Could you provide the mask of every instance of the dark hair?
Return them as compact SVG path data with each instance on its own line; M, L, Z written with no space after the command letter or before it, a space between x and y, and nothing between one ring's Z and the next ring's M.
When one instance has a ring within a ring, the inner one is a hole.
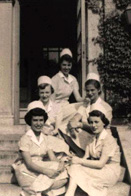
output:
M51 93L54 93L54 89L53 88L50 84L44 83L45 84L41 84L37 87L40 89L44 89L48 86L52 87L51 88Z
M59 69L62 67L60 67L62 62L65 61L66 61L73 64L74 63L73 59L70 55L66 54L62 56L59 61Z
M43 116L44 117L44 121L45 123L48 118L48 116L44 109L39 108L35 108L31 110L25 115L25 120L28 125L31 126L31 121L33 116Z
M101 93L101 85L99 81L92 79L90 79L86 81L85 84L85 89L86 87L87 86L91 84L95 86L94 87L98 90L99 90L99 94L98 92L99 96Z
M93 110L93 111L89 113L88 121L89 123L89 117L100 117L100 118L104 124L105 126L104 127L108 126L109 122L109 121L103 113L98 110Z

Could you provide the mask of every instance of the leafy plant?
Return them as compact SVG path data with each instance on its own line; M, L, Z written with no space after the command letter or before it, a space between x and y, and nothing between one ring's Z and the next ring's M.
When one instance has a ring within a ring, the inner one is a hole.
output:
M131 0L113 0L116 5L117 8L120 9L125 9L131 2Z
M129 118L129 116L131 113L131 78L130 80L131 72L131 38L129 32L124 28L120 12L117 12L117 8L118 6L124 9L129 1L121 0L114 0L116 3L116 11L114 11L107 16L103 19L103 15L101 15L101 19L100 19L98 28L99 32L99 36L98 37L93 39L94 44L98 44L102 47L104 48L104 53L99 56L98 58L94 59L93 60L94 64L98 64L98 70L100 74L102 82L103 82L107 102L113 107L113 112L115 117L125 117Z

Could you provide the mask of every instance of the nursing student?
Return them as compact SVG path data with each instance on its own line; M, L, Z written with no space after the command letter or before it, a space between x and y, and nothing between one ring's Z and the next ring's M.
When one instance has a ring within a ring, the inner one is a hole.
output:
M48 118L48 116L43 107L42 102L38 101L32 101L28 106L28 110L25 116L26 123L30 126L29 130L22 136L18 144L19 150L19 157L13 165L18 183L22 188L21 196L55 196L63 194L65 191L65 185L67 182L68 175L66 170L64 161L57 156L60 152L65 152L65 148L59 147L60 139L53 136L48 136L42 133L43 127L45 123Z
M60 111L60 106L51 99L52 94L54 93L54 89L53 87L51 78L48 78L50 77L43 75L45 76L40 76L37 81L38 90L39 96L39 101L42 102L44 110L46 111L48 115L48 119L45 124L44 127L44 133L50 135L56 135L57 133L57 122L56 124L57 119L57 115Z
M85 83L85 87L86 97L89 101L89 103L87 103L87 105L84 104L80 106L78 110L76 115L69 121L68 126L68 130L70 130L71 135L75 134L75 139L72 140L77 144L77 145L83 149L85 149L86 141L87 140L89 140L89 143L92 136L88 133L82 130L81 124L80 122L84 123L82 124L88 127L89 123L88 125L87 119L88 119L91 108L92 107L93 107L96 105L102 105L105 109L107 112L107 117L109 121L110 122L111 122L112 116L112 110L111 106L100 97L101 93L101 85L99 76L95 73L90 73L87 75L87 79ZM89 127L89 132L90 130L90 125Z
M79 92L79 87L77 79L71 74L70 74L73 64L73 56L71 51L67 48L66 48L61 51L60 56L59 67L60 69L58 73L52 77L52 83L54 90L53 96L52 97L57 104L61 107L61 115L59 115L60 121L62 120L67 121L71 118L73 117L76 112L76 109L75 104L70 104L69 102L69 98L73 92L76 102L82 102L83 100Z
M87 144L85 154L83 158L81 158L74 156L72 159L72 164L68 171L70 176L70 179L68 188L66 193L65 196L75 196L75 192L78 185L84 192L85 192L90 196L106 196L108 191L108 188L116 184L119 179L121 167L120 166L120 150L116 140L107 130L106 128L109 124L108 115L108 110L107 112L104 106L99 104L92 104L90 111L88 115L88 121L89 125L93 127L92 131L93 137L93 141L89 144Z

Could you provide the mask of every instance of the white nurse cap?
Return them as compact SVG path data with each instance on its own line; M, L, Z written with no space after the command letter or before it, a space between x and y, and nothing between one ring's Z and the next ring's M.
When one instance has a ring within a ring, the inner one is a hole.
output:
M86 81L91 80L95 80L99 82L100 82L100 79L98 74L92 72L92 73L87 74L87 76Z
M90 108L90 112L94 111L92 110L97 110L103 113L110 123L111 121L112 116L111 113L110 114L109 109L103 106L103 105L99 103L96 103L92 104Z
M90 108L90 112L94 111L92 110L97 110L101 112L107 117L107 113L105 107L102 106L104 105L98 104L94 103L96 104L92 104Z
M34 101L30 103L29 102L27 109L27 113L31 110L37 108L43 109L44 111L43 103L40 101Z
M47 76L41 76L39 77L37 82L38 86L42 84L46 84L44 83L51 85L52 87L52 82L51 78L50 78Z
M68 56L73 57L71 50L67 48L66 48L62 50L60 54L60 58L61 57L64 55L70 55Z

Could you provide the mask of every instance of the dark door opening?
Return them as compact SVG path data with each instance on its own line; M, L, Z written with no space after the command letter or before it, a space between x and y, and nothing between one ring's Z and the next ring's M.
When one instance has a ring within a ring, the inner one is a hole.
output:
M74 56L75 63L77 59L76 55L77 47L77 0L21 0L21 11L20 22L21 26L20 33L20 63L21 61L20 68L20 107L22 108L27 107L27 104L31 101L39 98L36 91L37 87L37 80L39 76L43 75L47 75L51 77L58 72L58 67L57 62L59 59L59 54L61 49L66 47L71 49ZM74 66L72 71L73 75L77 76L78 70L77 65Z

